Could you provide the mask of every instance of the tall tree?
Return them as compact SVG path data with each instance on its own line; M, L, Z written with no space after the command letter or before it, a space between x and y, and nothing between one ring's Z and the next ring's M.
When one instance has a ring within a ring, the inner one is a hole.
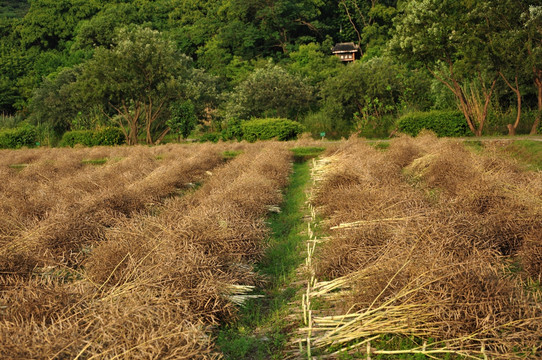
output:
M31 0L29 9L25 16L18 27L23 45L28 48L34 46L44 49L64 49L69 41L73 39L76 28L81 20L89 18L97 12L100 5L98 0Z
M178 97L178 91L183 77L187 74L189 66L189 59L178 53L174 44L170 41L165 39L159 32L146 28L133 27L119 29L115 43L112 48L98 48L93 58L84 65L82 73L78 80L79 85L89 101L97 101L118 114L116 118L120 127L124 132L129 144L137 144L140 128L144 129L147 144L153 144L161 135L152 132L163 112L168 106L169 101Z
M527 52L528 56L527 61L527 65L532 73L535 86L537 90L537 95L538 113L535 121L531 129L531 134L536 134L541 121L542 111L542 4L536 0L536 4L530 5L528 10L522 16L527 32L528 39L527 44Z
M527 69L525 59L529 57L527 45L529 37L523 19L528 10L528 6L523 0L498 0L491 2L491 6L483 7L481 16L485 17L486 21L483 26L482 30L486 32L489 43L489 49L492 54L491 58L492 64L505 84L514 94L516 98L517 113L515 121L507 125L510 136L515 134L521 119L523 98L522 93L522 87L531 72Z
M491 54L488 50L489 41L480 29L485 20L481 15L480 7L486 7L490 4L483 2L472 2L468 0L414 0L406 3L396 23L396 28L390 46L403 61L413 64L425 66L430 73L447 87L454 95L471 131L477 136L481 136L486 119L491 99L499 74L493 69L489 58Z
M291 74L279 66L271 64L265 68L255 70L250 76L236 87L229 101L227 112L229 118L249 119L252 117L281 117L293 119L298 119L299 115L306 113L309 109L314 98L312 87L305 82L302 78Z
M342 15L343 22L341 28L344 33L343 37L352 40L356 39L358 44L364 53L369 52L378 53L378 49L383 48L389 39L389 32L393 24L393 20L396 14L397 0L341 0L337 2Z

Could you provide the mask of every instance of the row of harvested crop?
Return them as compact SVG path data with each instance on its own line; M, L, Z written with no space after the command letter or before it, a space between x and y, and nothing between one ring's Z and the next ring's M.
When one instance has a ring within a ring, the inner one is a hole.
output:
M163 147L159 155L149 148L135 148L124 158L113 156L102 166L83 165L81 151L65 149L47 152L21 169L15 169L5 166L0 169L0 269L4 272L28 274L33 268L54 265L75 266L84 251L95 242L103 239L106 228L114 225L117 220L130 215L134 212L143 210L195 182L200 181L205 177L205 171L211 170L223 161L219 148L204 146L188 147ZM114 148L102 148L102 156L104 151L117 152ZM37 150L26 150L27 153L37 153Z
M319 185L312 202L325 220L324 227L331 237L317 250L315 270L319 282L313 282L308 295L330 305L319 311L314 310L310 328L303 329L305 338L310 333L312 347L327 349L332 345L335 352L364 350L368 353L402 356L409 354L443 355L447 353L467 356L514 357L538 357L542 331L542 301L539 285L542 272L542 174L524 171L511 161L491 154L475 155L458 142L438 140L431 135L414 139L405 137L394 140L387 151L380 151L352 139L319 168ZM401 343L399 350L391 345Z
M201 187L182 196L170 197L150 208L143 206L145 210L117 216L116 206L109 207L110 201L96 201L92 206L95 211L106 208L102 218L114 217L114 221L104 229L101 237L83 249L81 258L75 263L65 261L57 256L49 267L35 268L31 276L0 274L2 293L0 299L0 358L152 358L171 359L214 358L208 327L234 315L236 310L235 304L243 300L253 284L260 281L252 271L252 264L262 255L267 230L263 218L270 206L278 204L281 199L280 189L286 184L291 164L291 155L283 145L269 144L241 145L243 153L222 166L206 171L206 179ZM182 177L197 171L180 165L191 160L175 158L165 168L157 167L143 178L155 180L150 182L134 181L127 188L137 194L162 190L150 184L168 180L173 174ZM206 153L226 150L213 145L198 148L201 157L195 157L211 165L213 157ZM142 205L158 197L146 197Z

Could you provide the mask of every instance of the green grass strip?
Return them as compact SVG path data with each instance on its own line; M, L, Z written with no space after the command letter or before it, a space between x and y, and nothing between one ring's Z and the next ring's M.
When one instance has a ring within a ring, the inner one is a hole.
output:
M294 155L294 159L296 163L301 163L313 158L314 158L321 154L325 149L324 147L298 147L294 148L289 149Z
M542 141L524 140L518 140L505 147L505 151L513 157L517 159L521 163L526 165L528 169L533 170L542 170Z
M286 318L289 314L289 305L295 298L300 286L292 284L298 267L304 260L303 249L306 225L304 221L306 196L305 189L310 179L310 172L308 162L294 164L294 170L281 207L281 213L273 214L269 219L272 234L268 241L269 248L263 261L258 265L257 270L268 279L268 285L257 292L265 297L250 300L242 307L239 320L232 324L223 326L218 332L216 342L218 348L224 355L226 359L282 359L284 348L289 338L291 322Z
M108 158L103 158L99 159L84 159L80 162L85 165L101 165L105 164L108 160Z

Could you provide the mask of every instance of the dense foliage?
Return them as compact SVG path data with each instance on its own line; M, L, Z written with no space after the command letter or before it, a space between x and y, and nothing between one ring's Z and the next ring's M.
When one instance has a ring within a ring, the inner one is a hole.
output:
M121 129L113 127L109 127L96 130L81 130L69 131L64 134L59 145L73 147L77 144L88 146L108 146L119 145L125 142L125 136Z
M267 140L275 138L282 141L291 140L296 139L298 135L302 133L304 130L303 126L297 122L281 118L268 118L266 119L254 119L245 122L241 124L244 139L250 142L253 142L257 140Z
M25 125L12 129L5 129L0 131L0 148L5 148L16 149L20 148L24 146L29 147L34 147L36 144L38 135L35 127L30 125L25 124Z
M459 109L472 134L537 132L542 112L542 0L483 0L474 2L467 0L373 0L301 0L250 1L210 0L196 2L189 0L92 0L40 0L18 1L8 0L0 8L0 113L47 128L58 139L67 131L91 129L112 125L120 128L131 145L144 140L147 144L159 143L167 134L188 137L191 131L219 133L233 121L245 121L253 117L279 117L299 121L316 136L324 132L331 138L345 136L355 131L364 136L386 136L397 129L396 119L411 112ZM358 62L346 65L330 53L330 48L338 42L352 42L359 47ZM192 103L197 127L192 127L193 118L175 115L175 105ZM505 123L491 121L491 115L497 113L516 114ZM535 117L522 115L539 112Z
M397 127L400 132L415 136L419 134L421 130L425 129L433 131L438 136L445 137L468 136L470 133L467 123L461 113L457 111L432 111L430 112L418 112L410 113L399 118L397 123Z

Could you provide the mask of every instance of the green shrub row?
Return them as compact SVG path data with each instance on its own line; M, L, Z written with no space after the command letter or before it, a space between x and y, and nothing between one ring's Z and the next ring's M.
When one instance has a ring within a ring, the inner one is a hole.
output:
M304 127L299 123L291 120L280 118L269 118L265 119L255 119L241 123L241 126L243 134L243 139L252 142L259 140L266 140L276 138L281 141L296 139L298 135L303 133Z
M408 134L415 137L421 130L426 129L435 132L437 136L444 137L451 137L468 136L472 134L462 113L457 111L431 111L429 112L419 112L411 113L401 117L397 123L397 127L400 132Z
M235 139L239 141L244 140L251 142L258 140L267 140L276 138L281 141L284 141L296 139L298 135L302 134L305 129L303 125L295 121L282 118L270 118L260 119L256 118L249 121L233 120L229 121L226 128L219 133L208 133L203 135L200 139L201 142L216 142L220 140L233 140Z
M213 133L207 133L201 136L200 138L200 142L211 142L215 143L222 139L221 133L211 132Z
M121 129L114 127L108 127L97 130L85 130L69 131L64 134L60 143L60 146L68 146L72 147L78 144L86 146L101 146L99 145L107 146L120 145L125 142L125 137Z
M26 124L16 128L1 130L0 133L0 148L18 149L24 146L28 147L32 147L36 146L37 140L38 135L36 127Z

